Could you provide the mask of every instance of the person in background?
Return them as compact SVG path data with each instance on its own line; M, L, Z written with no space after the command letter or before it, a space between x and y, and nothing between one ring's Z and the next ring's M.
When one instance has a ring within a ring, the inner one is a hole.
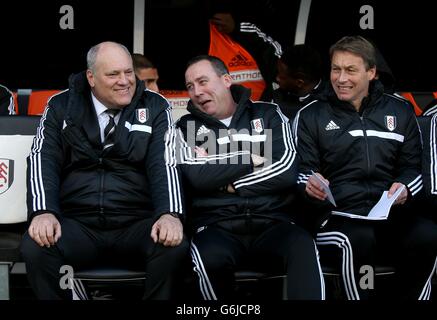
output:
M327 89L328 83L322 79L322 63L321 58L318 52L308 45L303 44L301 45L295 45L287 47L277 62L277 68L278 72L276 78L279 88L273 91L272 96L272 102L277 103L280 107L283 113L293 122L296 114L302 107L315 99Z
M259 99L262 101L271 101L271 96L272 92L277 86L275 80L277 71L276 67L278 58L282 55L282 48L280 44L272 38L264 33L258 26L250 22L241 21L236 21L235 15L231 11L229 7L218 7L209 20L216 27L218 31L229 36L247 50L256 63L263 80L265 87Z
M248 22L241 22L237 23L231 13L216 13L211 20L221 32L229 34L243 45L250 52L257 62L259 68L266 83L266 88L260 100L273 102L279 105L283 113L292 121L298 110L304 105L312 101L317 95L326 90L328 83L322 79L322 61L320 55L315 49L308 45L289 45L284 48L276 41L262 31L259 27L252 23Z
M159 76L158 71L151 61L141 54L134 53L132 56L135 73L136 77L140 80L144 82L147 89L157 92L159 91L158 82Z

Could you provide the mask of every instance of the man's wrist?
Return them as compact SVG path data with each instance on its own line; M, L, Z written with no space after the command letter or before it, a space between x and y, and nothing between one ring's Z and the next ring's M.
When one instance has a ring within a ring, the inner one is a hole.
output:
M171 216L176 218L180 218L180 215L177 213L165 213Z

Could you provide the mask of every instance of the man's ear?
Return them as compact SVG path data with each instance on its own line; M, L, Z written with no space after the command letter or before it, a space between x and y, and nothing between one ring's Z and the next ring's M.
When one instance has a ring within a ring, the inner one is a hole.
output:
M232 78L230 74L226 74L224 75L223 76L223 77L225 84L228 88L233 84L233 82Z
M368 75L368 80L371 81L375 79L376 77L376 67L373 67L371 68L367 71Z
M89 84L92 89L95 85L94 80L94 76L91 70L89 68L86 72L86 76Z
M296 79L296 83L295 81L297 87L299 88L303 88L305 85L305 80L301 78Z
M305 80L305 75L301 72L297 72L291 77L294 79L294 83L297 88L302 89L305 85L306 81Z

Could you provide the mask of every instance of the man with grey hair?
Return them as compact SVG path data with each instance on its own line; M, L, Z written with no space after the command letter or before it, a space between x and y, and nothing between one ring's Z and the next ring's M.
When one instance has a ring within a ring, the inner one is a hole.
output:
M136 81L131 57L127 48L115 42L103 42L90 49L87 56L88 70L70 77L70 89L51 98L43 116L28 161L28 209L30 226L23 239L21 248L31 286L39 299L67 299L71 297L71 291L60 287L61 266L68 265L76 269L98 264L117 265L126 265L146 271L144 299L169 299L171 295L172 276L186 255L188 249L180 219L184 213L178 171L175 165L173 145L169 141L173 135L173 123L169 104L163 97L144 88L144 82Z
M303 107L296 116L294 126L297 133L297 149L301 159L298 185L303 197L311 208L310 214L330 212L330 217L317 234L317 243L321 252L322 264L332 263L341 271L347 298L353 300L373 297L375 264L385 263L395 266L399 284L398 297L409 299L429 299L431 291L431 277L434 271L437 252L437 226L414 209L415 202L422 188L421 161L421 138L414 112L403 99L384 93L382 84L375 79L376 71L375 49L370 42L360 36L350 36L341 39L330 48L331 64L330 78L332 87L325 95ZM393 203L388 216L371 211L380 198ZM333 197L328 197L327 185L331 190Z

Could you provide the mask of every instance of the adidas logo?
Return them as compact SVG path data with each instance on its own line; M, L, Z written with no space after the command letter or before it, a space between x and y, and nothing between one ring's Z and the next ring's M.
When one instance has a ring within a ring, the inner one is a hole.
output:
M331 120L326 126L325 129L326 131L340 129L340 127Z
M206 134L210 132L210 130L203 125L198 129L198 130L196 134L196 136L198 136L202 134Z
M252 64L252 62L248 59L240 52L232 58L228 65L230 67L247 66L251 66Z

